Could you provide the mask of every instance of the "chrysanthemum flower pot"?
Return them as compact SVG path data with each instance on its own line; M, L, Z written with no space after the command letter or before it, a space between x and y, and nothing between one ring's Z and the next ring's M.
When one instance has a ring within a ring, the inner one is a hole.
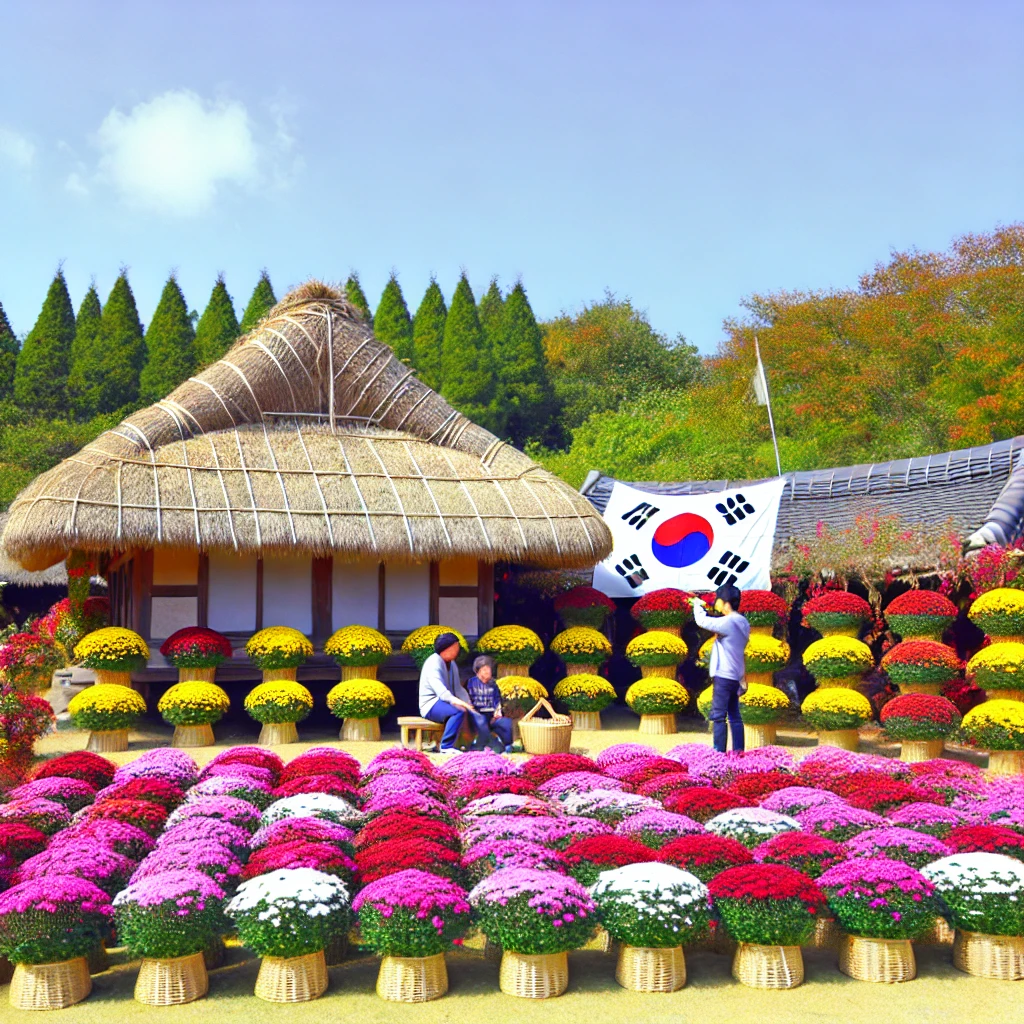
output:
M359 679L377 679L377 665L370 665L368 666L341 666L341 681L349 681Z
M834 688L857 689L861 686L862 678L858 675L850 675L846 676L826 677L816 677L817 689Z
M328 982L327 969L323 950L314 953L292 958L263 957L255 987L255 995L262 1000L280 1003L292 1003L310 1001L319 997L326 990Z
M679 625L663 625L661 626L657 626L647 630L648 632L655 631L664 632L677 637L681 637L681 631L682 627Z
M734 978L748 987L777 990L795 988L804 981L804 965L800 946L771 946L746 943L739 943L734 957L732 971Z
M817 734L819 746L831 746L850 751L857 751L859 743L859 731L855 729L843 729L839 730L818 730Z
M262 670L262 681L266 682L271 681L278 681L282 680L297 681L297 668L284 668L280 669L266 669Z
M917 763L942 757L945 742L943 738L924 740L901 740L901 747L900 760L909 763Z
M496 678L504 678L510 676L529 676L529 665L522 665L505 662L498 662L496 665Z
M212 724L207 723L191 725L175 725L172 741L172 747L179 748L189 748L209 746L214 745L215 741Z
M103 730L90 732L85 750L96 753L123 752L129 750L129 729L117 729L115 730Z
M1024 690L1010 689L985 689L986 697L990 700L1000 699L1024 702Z
M767 746L774 745L776 741L777 724L773 723L756 725L744 724L745 748L750 749Z
M226 954L226 947L222 937L216 935L202 952L205 967L208 971L216 969L223 965Z
M934 927L916 939L917 945L953 945L955 938L955 934L943 917L936 917Z
M812 948L837 950L841 937L840 929L833 919L820 916L816 923L814 934L809 944Z
M676 665L641 665L641 672L642 678L666 678L676 680L677 669ZM662 630L659 632L666 632L666 630Z
M9 1001L13 1008L26 1010L52 1010L66 1008L83 1000L92 991L92 982L85 957L79 957L70 960L47 964L32 965L16 964L10 984Z
M591 664L575 663L566 663L566 675L587 674L597 674L600 666L596 663Z
M381 737L379 718L345 718L339 733L340 739L350 741L379 741Z
M180 666L178 669L178 682L195 681L214 683L216 674L216 667L186 667Z
M990 751L988 768L990 772L996 775L1012 776L1024 774L1024 750L1008 750L1004 751Z
M377 995L388 1001L407 1003L417 1003L429 1001L442 997L448 990L448 978L444 954L422 957L383 957L376 986Z
M600 731L602 727L601 718L601 713L598 711L571 711L570 716L572 720L573 729L577 731Z
M116 684L131 687L131 671L117 671L102 669L95 669L95 680L96 684Z
M262 725L258 740L260 746L273 746L298 742L297 726L293 721L283 723L266 723Z
M502 992L523 998L540 999L552 998L564 993L568 984L568 964L567 953L541 954L534 955L517 953L505 950L502 956L499 974L499 987Z
M953 953L954 966L968 975L996 980L1018 981L1024 979L1024 937L996 935L963 931L958 929L955 933Z
M641 992L672 992L681 989L686 984L686 971L684 953L682 947L660 948L638 947L623 945L619 951L616 970L616 981L626 990Z
M839 968L842 973L857 980L882 983L899 983L916 978L916 962L911 941L904 939L895 940L849 935L842 935L839 947Z
M209 985L203 952L174 958L143 958L134 992L135 1001L151 1006L166 1006L186 1004L201 998L207 994Z

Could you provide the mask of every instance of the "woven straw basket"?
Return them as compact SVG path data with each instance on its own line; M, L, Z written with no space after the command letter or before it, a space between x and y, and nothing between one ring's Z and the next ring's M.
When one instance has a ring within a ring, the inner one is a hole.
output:
M666 714L644 714L640 715L639 733L649 735L669 735L677 732L676 716L673 712Z
M817 689L835 688L852 689L858 689L862 681L860 676L856 675L830 677L824 677L820 678L816 677Z
M595 663L589 663L585 664L579 663L566 663L566 675L583 674L598 674L599 665Z
M817 731L818 745L835 747L849 751L857 751L859 743L859 733L857 729L845 729L841 730L821 730Z
M112 684L123 685L129 687L131 686L131 675L130 671L115 671L100 669L95 670L95 682L98 684Z
M359 719L355 718L344 718L339 734L340 740L355 741L379 741L381 737L380 724L377 717Z
M502 955L499 977L499 989L506 994L524 998L543 999L555 997L564 993L568 985L568 959L566 953L530 955L516 953L506 950Z
M178 667L178 682L195 681L214 683L216 674L216 667Z
M260 746L273 746L298 742L298 732L295 722L285 723L267 723L262 725L258 740Z
M93 989L86 958L80 957L67 961L38 965L15 965L10 987L9 1000L12 1007L25 1010L52 1010L66 1008L83 1000Z
M209 985L203 953L199 952L188 956L165 959L143 959L135 987L134 997L137 1002L152 1006L168 1006L185 1004L201 998L207 994Z
M573 729L577 731L598 731L602 730L601 713L598 711L571 711L570 716Z
M283 668L279 669L266 669L262 670L262 682L284 680L297 681L297 668Z
M956 968L970 975L996 980L1018 981L1024 979L1024 937L993 935L956 930L953 951L953 961Z
M857 980L884 983L899 983L916 978L916 961L910 940L892 940L851 935L842 935L839 947L839 968L842 973Z
M814 934L809 944L812 948L837 950L841 939L841 933L836 923L833 919L821 917L817 920Z
M942 757L945 741L941 738L929 740L905 740L901 742L901 748L900 759L905 762L916 763Z
M990 634L991 642L996 643L1013 642L1024 643L1024 635L1012 635L999 636Z
M532 754L568 753L571 747L572 721L568 716L558 715L546 699L542 698L519 720L519 730L525 753ZM534 716L542 707L550 714L550 719L539 719Z
M843 636L857 639L860 634L860 625L855 626L837 627L825 627L818 630L823 637Z
M1024 702L1024 690L1008 689L989 689L985 691L988 699L997 699L1012 700L1020 702Z
M800 946L769 946L745 943L740 943L734 957L732 971L734 978L748 987L764 989L788 989L797 987L804 981L804 966Z
M210 746L215 743L212 725L208 724L198 725L180 725L175 727L172 739L172 747L179 748L188 748Z
M262 1000L279 1003L293 1003L310 1001L319 997L326 990L328 982L327 969L323 950L314 953L292 958L263 957L255 986L255 995Z
M914 694L941 695L943 683L919 682L921 683L901 683L897 684L899 690L901 695Z
M640 992L675 992L686 984L686 971L684 954L681 947L661 948L636 947L624 945L620 947L616 970L616 980L624 989Z
M341 666L341 682L359 679L377 679L377 665L369 666Z
M496 665L496 678L502 678L512 676L529 676L529 665L520 665L504 662L498 662Z
M86 957L90 975L94 975L105 972L110 966L110 960L105 943L101 942L92 947Z
M746 750L774 745L776 741L777 725L773 723L769 724L756 725L744 724L745 744Z
M681 637L681 626L675 625L662 625L646 631L649 632L663 632L677 637Z
M5 985L9 983L12 977L14 969L14 965L5 957L0 956L0 985Z
M91 731L86 746L86 750L97 753L123 752L129 749L128 729L120 729L116 730Z
M668 678L674 680L676 679L677 669L675 665L662 666L658 665L642 665L641 670L642 678Z
M1024 774L1024 750L1011 750L1009 751L990 751L988 769L993 774L1007 776Z
M427 1002L441 997L448 992L448 978L444 953L425 957L383 957L376 986L377 995L388 1001L407 1003Z
M750 630L750 635L755 635L772 636L774 631L774 627L769 625L751 625Z

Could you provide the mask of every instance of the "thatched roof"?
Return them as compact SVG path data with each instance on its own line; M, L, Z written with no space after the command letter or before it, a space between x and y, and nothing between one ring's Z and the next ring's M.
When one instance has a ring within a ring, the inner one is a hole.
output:
M160 545L259 553L307 551L317 555L414 561L469 556L489 561L508 560L547 566L590 566L609 554L612 539L599 514L585 498L521 453L454 410L393 355L338 292L313 282L290 294L221 359L161 401L137 413L31 483L13 502L0 545L26 569L51 566L72 548L107 552Z
M0 547L0 582L14 586L38 587L43 586L58 586L65 587L67 583L66 565L61 561L41 571L31 573L25 569ZM8 512L0 513L0 533L2 533L8 518Z

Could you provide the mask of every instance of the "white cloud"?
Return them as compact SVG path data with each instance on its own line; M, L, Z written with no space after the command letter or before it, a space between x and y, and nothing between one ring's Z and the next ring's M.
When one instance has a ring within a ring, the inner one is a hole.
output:
M72 171L65 180L65 190L75 195L81 196L85 196L89 194L89 189L82 175L76 171Z
M250 118L244 105L236 101L207 102L189 89L165 93L134 107L127 115L113 108L103 121L96 137L100 149L99 176L112 184L130 205L170 215L194 216L210 208L218 192L231 187L250 187L258 181L261 159ZM80 191L86 184L74 174L65 183L70 191Z
M20 170L28 170L33 163L35 155L35 147L28 139L11 129L0 126L0 163L8 164Z

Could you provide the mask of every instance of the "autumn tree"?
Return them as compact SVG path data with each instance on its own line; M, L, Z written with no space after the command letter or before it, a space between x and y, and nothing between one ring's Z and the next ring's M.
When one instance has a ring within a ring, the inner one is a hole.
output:
M268 272L264 269L261 273L259 280L245 309L239 325L239 335L249 333L277 302L269 277Z
M76 329L70 355L70 368L68 382L68 395L71 408L78 417L87 418L95 413L91 391L95 385L98 374L96 370L101 362L99 343L102 309L98 293L94 282L86 292L76 318Z
M20 407L33 413L49 416L67 414L67 384L71 349L75 333L75 316L62 269L58 269L51 283L39 315L16 358L14 381L14 399Z
M433 277L413 318L413 342L414 366L420 379L430 387L436 390L440 388L442 380L441 368L443 339L448 311L444 297L436 281Z
M221 358L233 344L239 335L240 331L231 296L227 291L223 275L218 275L206 307L196 326L195 337L195 349L196 365L201 368L207 366Z
M196 362L195 351L195 333L186 302L173 272L165 284L161 297L145 335L147 359L140 378L140 397L144 402L153 403L165 397L194 372Z
M389 345L399 359L409 364L414 363L414 344L412 319L394 271L385 286L373 318L374 333L378 339Z

